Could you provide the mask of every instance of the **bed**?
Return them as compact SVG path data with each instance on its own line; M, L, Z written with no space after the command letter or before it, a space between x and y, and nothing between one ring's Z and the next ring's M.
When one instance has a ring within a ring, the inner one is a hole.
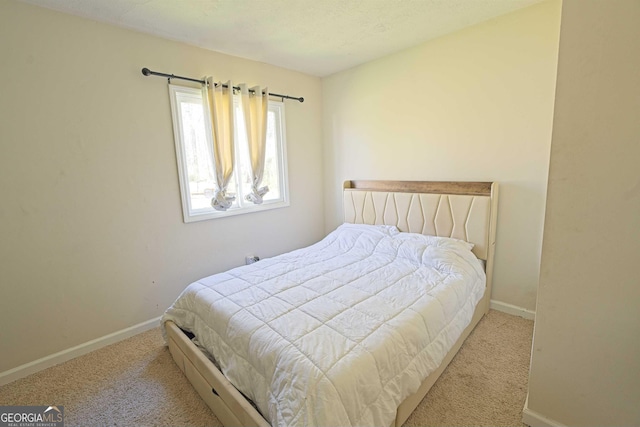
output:
M163 329L172 357L206 403L225 426L316 425L402 425L431 388L489 307L495 243L498 183L481 182L346 181L343 190L344 224L315 245L205 278L189 286L163 316Z

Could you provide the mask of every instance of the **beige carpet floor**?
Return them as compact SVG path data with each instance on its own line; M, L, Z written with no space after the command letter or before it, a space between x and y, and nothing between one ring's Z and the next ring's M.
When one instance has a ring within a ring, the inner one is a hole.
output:
M65 426L217 426L221 425L202 401L174 363L162 339L159 328L157 328L0 387L0 405L64 405ZM477 326L447 369L407 422L406 426L522 426L521 415L526 395L533 322L492 310Z

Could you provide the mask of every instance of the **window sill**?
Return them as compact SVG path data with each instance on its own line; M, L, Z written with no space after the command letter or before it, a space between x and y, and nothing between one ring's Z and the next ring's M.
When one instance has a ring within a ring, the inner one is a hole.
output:
M197 211L193 211L189 214L184 216L184 222L187 223L202 221L227 217L264 211L282 208L290 206L289 200L277 201L264 202L263 204L247 207L237 208L233 208L226 211L218 211L211 209Z

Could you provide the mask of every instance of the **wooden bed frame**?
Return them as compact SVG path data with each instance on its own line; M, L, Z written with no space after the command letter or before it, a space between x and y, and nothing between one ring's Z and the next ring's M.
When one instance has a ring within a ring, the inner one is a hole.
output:
M496 229L498 190L498 184L494 182L432 182L410 181L345 181L343 194L345 222L354 223L395 225L402 231L457 238L474 243L473 251L479 259L484 260L487 279L486 289L483 297L476 307L472 321L445 357L441 365L424 380L419 390L400 404L397 411L394 426L401 426L415 409L451 361L467 337L488 310L490 301ZM191 341L173 322L167 321L165 325L169 349L175 361L199 394L221 422L226 426L252 426L269 427L268 423L256 409L224 376L220 371Z

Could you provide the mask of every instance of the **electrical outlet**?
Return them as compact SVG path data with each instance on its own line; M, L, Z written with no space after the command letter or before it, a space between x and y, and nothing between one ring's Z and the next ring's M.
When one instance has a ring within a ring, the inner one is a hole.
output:
M246 255L245 260L246 265L252 264L260 260L261 259L257 256L247 256Z

